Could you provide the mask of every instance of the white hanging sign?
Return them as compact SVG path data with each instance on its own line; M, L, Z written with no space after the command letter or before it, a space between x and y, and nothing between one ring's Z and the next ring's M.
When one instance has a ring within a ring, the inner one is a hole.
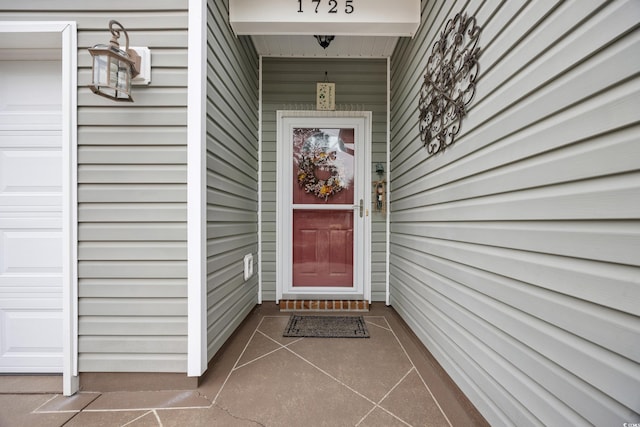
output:
M325 82L318 82L316 94L317 94L316 105L316 110L335 110L335 83Z
M420 25L420 0L253 0L230 0L230 23L236 35L349 35L386 36L413 36Z

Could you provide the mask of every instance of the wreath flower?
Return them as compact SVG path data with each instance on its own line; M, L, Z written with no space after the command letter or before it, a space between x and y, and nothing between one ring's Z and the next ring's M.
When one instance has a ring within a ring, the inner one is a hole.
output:
M318 148L315 148L302 154L299 161L297 177L299 185L303 188L306 193L313 194L317 197L325 200L341 191L345 188L345 180L344 173L341 168L336 165L336 151L328 153ZM316 174L316 170L329 172L329 177L326 179L319 179Z

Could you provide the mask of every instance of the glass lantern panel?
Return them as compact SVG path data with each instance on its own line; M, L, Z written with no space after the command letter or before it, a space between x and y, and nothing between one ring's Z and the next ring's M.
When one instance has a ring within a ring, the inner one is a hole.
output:
M107 67L108 61L108 57L104 56L93 56L94 61L93 68L94 72L93 79L93 84L96 86L102 86L108 84L108 72Z
M130 88L130 67L128 63L123 61L119 61L118 71L117 86L117 90L128 93Z
M109 86L114 89L117 88L119 76L118 77L119 71L119 62L120 62L117 58L111 57L110 56L109 77Z

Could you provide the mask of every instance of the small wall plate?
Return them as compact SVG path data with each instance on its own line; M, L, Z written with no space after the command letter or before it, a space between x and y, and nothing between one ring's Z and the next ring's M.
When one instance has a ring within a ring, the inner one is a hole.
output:
M244 280L246 281L253 276L253 256L252 254L248 254L244 256Z
M151 80L151 55L149 47L129 47L136 51L141 58L141 69L139 74L131 80L132 85L146 85L150 84Z

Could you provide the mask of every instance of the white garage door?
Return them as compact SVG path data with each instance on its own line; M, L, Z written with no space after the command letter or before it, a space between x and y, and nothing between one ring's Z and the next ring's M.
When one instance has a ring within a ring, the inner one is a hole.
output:
M7 61L0 56L0 373L49 373L62 371L62 233L61 80L61 63L57 61Z

